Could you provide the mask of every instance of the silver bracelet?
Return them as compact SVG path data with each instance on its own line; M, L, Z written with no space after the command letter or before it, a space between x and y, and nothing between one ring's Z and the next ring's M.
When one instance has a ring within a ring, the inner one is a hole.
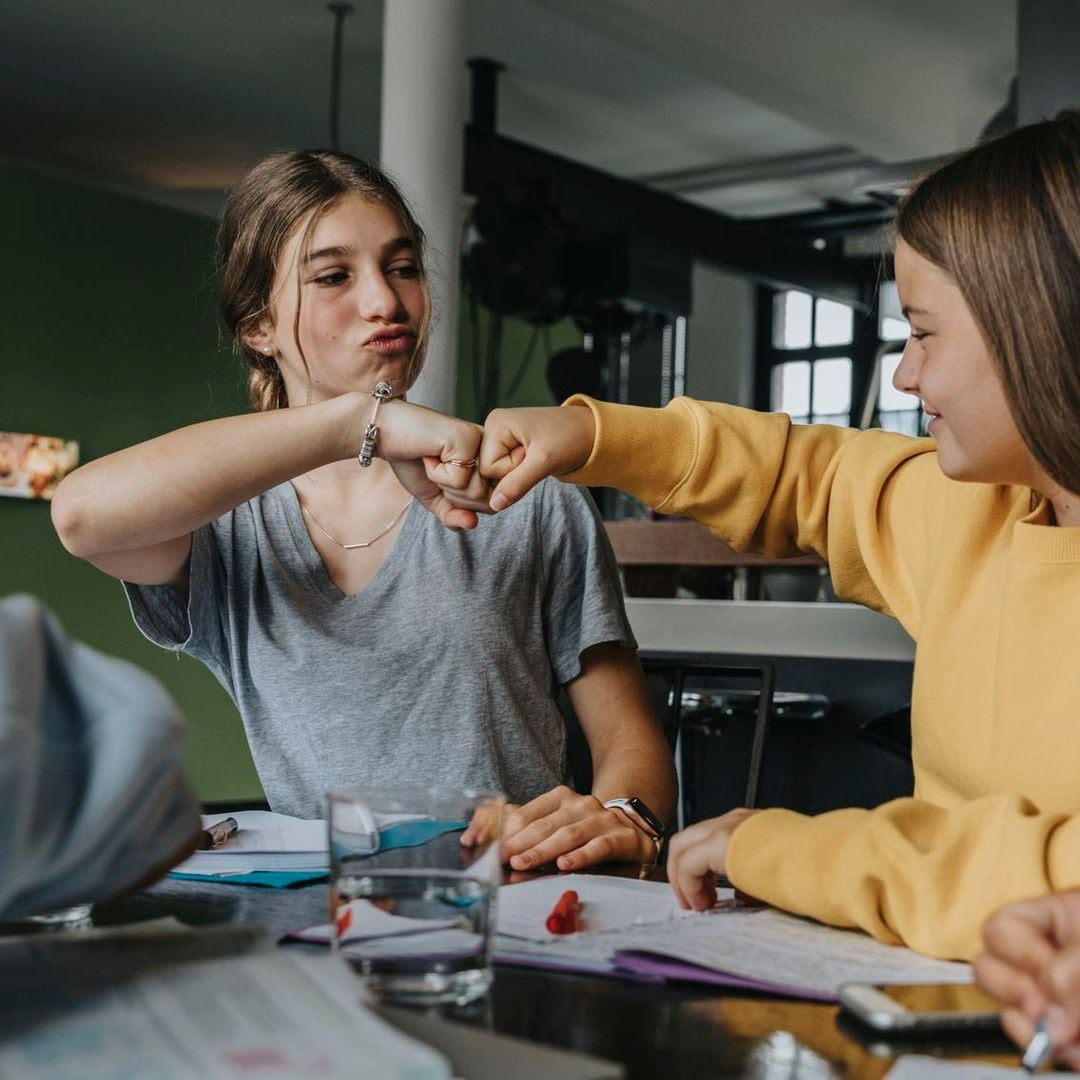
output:
M392 396L392 387L388 382L380 381L375 387L371 395L375 400L372 415L365 429L362 444L357 456L360 466L364 468L371 466L375 451L378 429L376 422L380 406Z

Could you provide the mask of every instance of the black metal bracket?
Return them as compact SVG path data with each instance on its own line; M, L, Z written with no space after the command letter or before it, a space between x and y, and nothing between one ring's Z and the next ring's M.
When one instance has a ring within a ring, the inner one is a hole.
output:
M642 654L642 665L645 673L662 674L669 678L668 707L664 725L669 744L674 749L681 721L682 699L687 673L704 678L738 679L743 680L756 679L760 682L744 805L748 808L757 808L764 757L776 680L775 664L771 661L755 664L717 663L706 657L699 659L686 657L669 658L659 654Z

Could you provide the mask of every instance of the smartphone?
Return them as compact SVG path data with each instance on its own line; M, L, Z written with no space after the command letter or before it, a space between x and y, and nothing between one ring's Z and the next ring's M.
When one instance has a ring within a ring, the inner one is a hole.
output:
M973 985L965 984L917 985L874 985L848 982L839 988L837 996L842 1007L864 1024L876 1031L902 1035L929 1033L1000 1030L1000 1004Z

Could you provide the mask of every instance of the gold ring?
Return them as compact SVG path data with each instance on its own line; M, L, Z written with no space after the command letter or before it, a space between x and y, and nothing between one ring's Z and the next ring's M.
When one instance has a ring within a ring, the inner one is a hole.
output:
M474 468L477 463L477 459L473 459L466 461L454 459L449 459L441 463L443 464L447 464L469 469Z

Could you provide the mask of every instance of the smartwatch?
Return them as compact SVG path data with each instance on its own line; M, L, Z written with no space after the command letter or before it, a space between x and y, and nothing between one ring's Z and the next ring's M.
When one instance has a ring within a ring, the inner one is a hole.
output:
M662 820L640 799L636 797L617 797L604 801L603 806L607 809L620 809L632 823L654 841L658 855L667 833L667 829Z

